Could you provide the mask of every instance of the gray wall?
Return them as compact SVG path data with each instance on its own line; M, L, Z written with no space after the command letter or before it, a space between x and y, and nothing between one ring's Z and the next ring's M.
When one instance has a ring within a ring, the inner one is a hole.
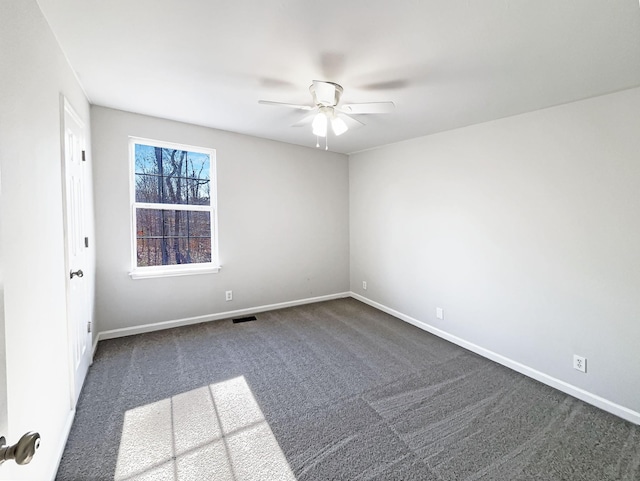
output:
M53 475L66 439L66 432L71 416L65 289L66 276L64 257L61 140L61 94L65 95L88 125L89 105L35 0L0 1L0 141L1 197L2 207L0 249L4 286L4 335L6 351L6 384L1 387L0 396L6 396L8 415L8 432L3 432L13 443L28 430L40 431L43 439L42 445L31 464L20 468L14 463L5 463L0 470L0 479L49 480ZM91 279L92 267L87 267L87 280Z
M97 235L97 321L100 332L176 320L344 292L349 290L348 199L348 160L346 156L257 138L94 106L91 110ZM219 273L188 276L132 280L128 274L131 269L131 224L130 219L128 135L216 149L219 223L219 251L222 268ZM233 290L234 300L225 303L224 290Z
M640 218L640 88L400 143L350 156L351 288L354 292L429 325L632 410L640 413ZM573 353L588 357L588 374L583 374L571 368ZM436 307L444 308L444 320L435 319ZM362 290L362 280L368 281L368 290Z

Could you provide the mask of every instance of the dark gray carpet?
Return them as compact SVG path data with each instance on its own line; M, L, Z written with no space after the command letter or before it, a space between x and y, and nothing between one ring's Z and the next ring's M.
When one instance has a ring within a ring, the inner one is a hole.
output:
M150 480L286 479L286 475L264 475L279 470L278 446L296 480L539 480L640 480L640 428L625 421L431 335L352 299L344 299L259 314L257 321L235 324L226 320L101 342L81 396L74 425L58 472L57 481ZM222 392L232 379L243 379L260 409L232 389ZM235 416L243 426L225 428L225 416ZM241 460L261 450L273 450L273 458L262 452L250 462ZM138 450L136 455L119 449L121 442ZM276 442L269 442L269 426ZM258 425L262 434L251 434ZM259 411L267 422L260 424Z

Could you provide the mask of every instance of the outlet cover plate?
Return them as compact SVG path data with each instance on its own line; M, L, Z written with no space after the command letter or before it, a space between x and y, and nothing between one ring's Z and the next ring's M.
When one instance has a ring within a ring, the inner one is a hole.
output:
M573 368L586 374L587 360L585 357L577 355L574 354L573 359Z
M225 292L225 300L228 301L232 301L233 299L233 292L230 290Z
M436 310L436 318L442 320L444 319L444 313L443 308L437 307Z

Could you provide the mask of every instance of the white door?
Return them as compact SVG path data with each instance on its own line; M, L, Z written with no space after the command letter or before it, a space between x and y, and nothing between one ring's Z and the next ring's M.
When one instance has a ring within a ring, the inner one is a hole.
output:
M91 328L90 322L91 318L88 283L84 276L92 274L87 271L87 250L89 240L86 236L86 225L85 208L87 204L85 194L87 192L84 155L85 137L84 124L72 108L66 99L64 99L64 134L65 222L67 297L67 314L70 348L70 357L72 373L72 409L76 404L92 357Z

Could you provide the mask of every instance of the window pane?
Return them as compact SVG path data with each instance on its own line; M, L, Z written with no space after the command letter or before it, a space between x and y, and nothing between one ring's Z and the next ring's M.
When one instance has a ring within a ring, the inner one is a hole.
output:
M210 160L209 155L193 152L189 152L187 159L187 169L186 174L187 178L186 185L187 185L188 199L190 204L205 205L210 205Z
M210 205L210 181L196 178L189 178L186 180L187 196L188 203L194 205Z
M154 147L140 144L135 144L135 173L140 173L144 174L149 173L158 173L154 151Z
M161 193L157 175L149 174L136 174L135 176L136 190L136 202L160 203Z
M206 154L177 149L171 149L135 144L136 201L156 203L210 205L210 156Z
M146 266L169 265L211 262L211 217L210 212L171 210L137 209L136 214L137 266Z

